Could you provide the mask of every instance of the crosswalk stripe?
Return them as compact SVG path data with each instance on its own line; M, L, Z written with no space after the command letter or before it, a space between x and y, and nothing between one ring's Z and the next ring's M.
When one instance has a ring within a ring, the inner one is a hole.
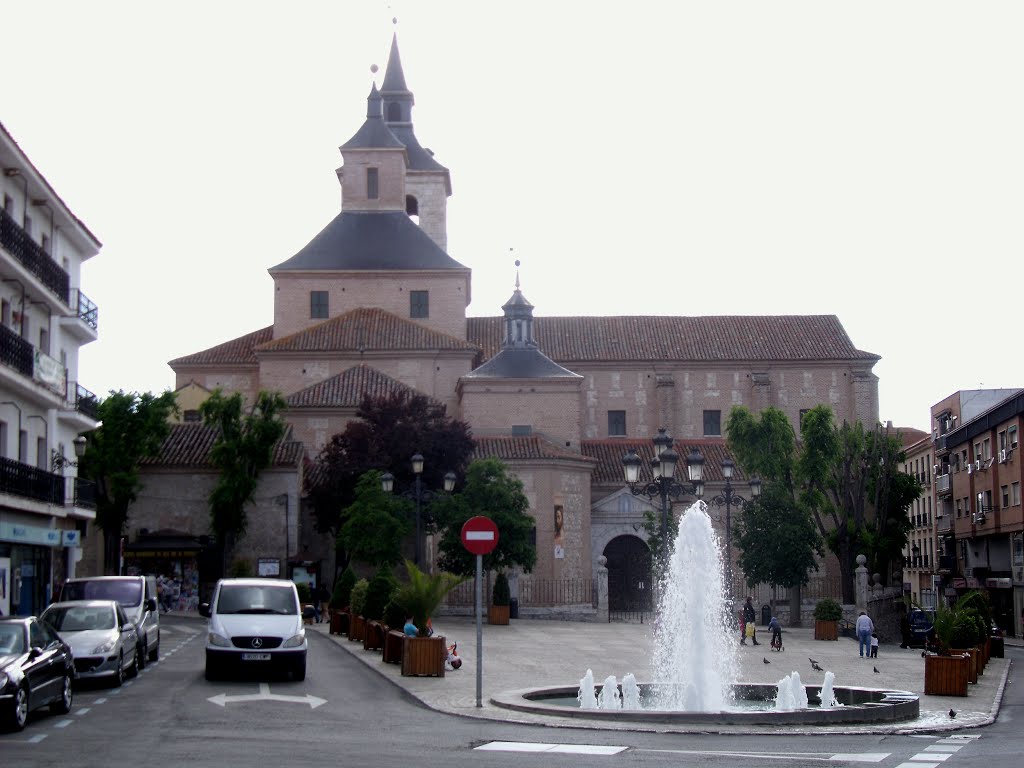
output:
M473 749L483 751L501 751L539 753L581 754L599 756L617 754L629 748L624 746L591 745L579 744L562 744L540 743L496 741L480 745Z

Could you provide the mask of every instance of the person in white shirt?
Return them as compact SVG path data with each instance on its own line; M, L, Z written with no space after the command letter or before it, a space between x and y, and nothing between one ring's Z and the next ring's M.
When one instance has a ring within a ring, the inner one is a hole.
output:
M859 642L859 653L860 657L870 657L871 643L871 636L874 631L873 622L864 611L861 611L856 622L856 631Z

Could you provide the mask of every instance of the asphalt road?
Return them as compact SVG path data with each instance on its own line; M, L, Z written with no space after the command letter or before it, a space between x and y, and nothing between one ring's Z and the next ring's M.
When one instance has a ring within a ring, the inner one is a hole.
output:
M0 760L5 766L183 766L206 768L325 765L408 768L412 764L447 768L581 766L730 766L768 763L782 766L861 765L926 768L1017 764L1020 756L1020 724L1024 718L1024 692L1012 668L998 722L974 731L903 736L726 735L643 733L556 728L466 718L433 712L319 634L311 633L307 679L301 683L252 680L207 682L203 676L203 623L171 617L162 622L162 658L118 690L90 684L77 691L71 715L34 714L24 732L0 734ZM1017 667L1024 659L1022 649L1007 649Z

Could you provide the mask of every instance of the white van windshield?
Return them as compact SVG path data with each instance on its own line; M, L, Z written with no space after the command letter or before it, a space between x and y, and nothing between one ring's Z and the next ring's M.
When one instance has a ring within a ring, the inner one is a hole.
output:
M142 601L142 583L140 579L130 578L128 579L112 579L80 581L72 581L65 584L61 596L61 601L80 600L115 600L124 608L136 608Z
M222 585L216 607L217 614L271 614L294 615L298 613L298 608L293 587L286 586L245 585Z

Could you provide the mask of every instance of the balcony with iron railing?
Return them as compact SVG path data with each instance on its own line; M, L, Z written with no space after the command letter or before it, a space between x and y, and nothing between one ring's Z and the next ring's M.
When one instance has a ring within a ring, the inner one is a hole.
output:
M0 457L0 492L50 504L63 506L65 502L65 477L6 457Z
M78 289L72 290L72 302L71 307L76 313L76 317L94 330L98 329L98 306L93 302Z
M955 569L956 563L956 558L952 555L947 555L939 554L937 561L937 571L941 573L950 573Z
M952 482L950 473L946 473L936 476L935 481L935 490L937 494L944 495L952 494Z
M32 344L27 341L5 325L0 324L0 363L13 369L24 376L32 378L35 364L35 350Z
M68 403L70 407L82 414L94 420L98 420L99 399L94 393L75 382L70 382L68 386Z
M14 257L30 273L66 305L70 305L70 283L68 274L6 211L0 210L0 246Z

